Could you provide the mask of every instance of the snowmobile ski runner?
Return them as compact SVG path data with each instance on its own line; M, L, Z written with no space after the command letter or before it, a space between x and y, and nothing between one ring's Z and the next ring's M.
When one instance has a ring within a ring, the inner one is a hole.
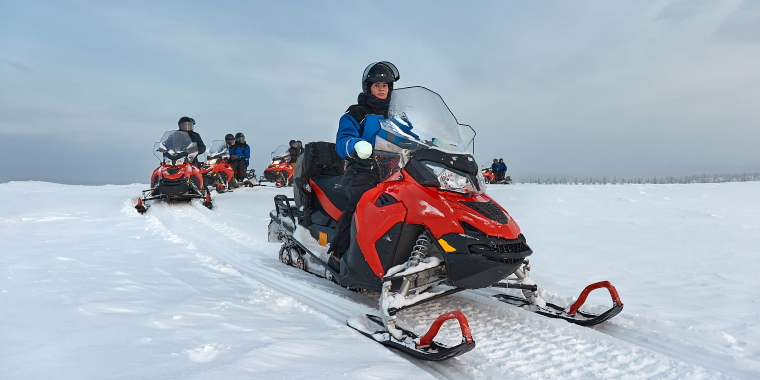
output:
M611 285L586 287L585 294L598 287L608 287L616 303L610 311L599 316L579 311L581 300L566 310L543 300L538 292L538 287L529 277L529 256L533 253L515 220L485 192L485 182L473 156L474 132L471 127L459 124L440 96L424 87L412 87L394 90L388 117L375 116L380 127L374 142L374 158L382 179L380 184L364 193L356 208L350 234L350 246L341 259L337 270L328 265L328 243L336 233L337 222L349 201L343 187L344 162L335 152L335 144L326 142L307 143L294 172L294 196L278 195L274 198L275 208L270 214L269 241L283 243L278 258L284 263L328 279L350 289L379 291L379 315L357 316L346 322L369 338L424 360L442 360L460 355L472 349L475 343L463 314L457 310L443 314L423 337L397 325L397 314L406 309L469 289L508 288L521 290L524 298L504 294L500 300L548 316L562 318L581 325L592 325L610 318L622 311L622 303ZM463 338L462 343L449 347L434 340L436 325L452 319L459 321Z

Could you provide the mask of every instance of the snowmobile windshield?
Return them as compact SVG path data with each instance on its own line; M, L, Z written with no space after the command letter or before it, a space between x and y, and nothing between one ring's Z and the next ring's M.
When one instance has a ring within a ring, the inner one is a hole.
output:
M460 124L443 100L440 95L424 87L409 87L397 89L392 92L389 110L389 116L380 122L381 128L375 139L374 152L379 164L382 178L388 179L404 166L408 159L408 154L419 149L431 148L455 154L474 155L474 145L475 131L468 125Z
M423 87L408 87L394 90L391 98L388 118L381 122L381 130L377 136L381 138L375 144L375 149L389 151L395 151L405 149L412 151L423 148L432 148L456 154L473 154L475 132L470 126L459 123L439 94Z
M229 158L229 151L227 147L226 142L222 140L214 140L211 144L207 152L208 159L216 159L220 158L224 159Z
M280 145L282 146L278 146L272 153L271 156L273 161L276 160L282 160L290 157L289 150L288 146L284 145Z
M172 131L167 131L159 142L155 143L154 148L154 154L160 161L164 162L166 158L174 160L186 155L188 161L192 161L197 156L198 152L197 144L192 141L189 134L184 131L174 130Z

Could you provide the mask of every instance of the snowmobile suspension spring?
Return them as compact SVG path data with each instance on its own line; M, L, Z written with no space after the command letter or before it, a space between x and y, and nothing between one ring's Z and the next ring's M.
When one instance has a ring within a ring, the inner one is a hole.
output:
M426 257L428 249L428 245L430 244L430 239L423 233L419 235L413 248L409 260L408 258L407 267L409 268L415 266L422 260Z
M411 268L419 264L420 261L424 259L427 253L428 249L428 244L430 244L430 240L425 233L421 233L418 237L406 265L407 268ZM403 279L401 287L399 292L405 298L411 286L411 281L408 276ZM416 279L416 273L414 276Z

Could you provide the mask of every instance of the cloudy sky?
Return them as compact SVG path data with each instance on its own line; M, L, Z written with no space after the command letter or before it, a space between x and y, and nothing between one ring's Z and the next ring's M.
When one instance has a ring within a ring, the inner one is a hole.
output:
M260 1L0 1L0 141L9 149L0 170L0 182L29 179L77 184L146 183L157 162L152 153L153 144L184 115L196 118L196 129L208 144L228 133L243 132L252 148L252 164L260 175L273 148L290 140L334 140L338 118L357 98L362 70L371 62L388 59L401 70L400 86L423 85L441 94L459 120L477 129L476 156L481 165L503 156L513 177L579 176L640 177L726 172L760 171L760 0L564 1L329 1Z

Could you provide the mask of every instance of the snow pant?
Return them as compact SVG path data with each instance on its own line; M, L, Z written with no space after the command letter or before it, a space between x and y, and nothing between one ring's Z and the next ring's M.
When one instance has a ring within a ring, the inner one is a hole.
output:
M330 251L338 257L342 257L349 249L351 240L350 232L354 214L358 203L364 193L373 188L380 182L380 177L374 157L365 160L357 159L350 160L345 172L343 182L344 191L348 197L348 205L339 218L336 233L330 245Z
M244 159L240 159L234 161L230 163L235 173L235 179L236 179L241 182L246 178L248 164Z

